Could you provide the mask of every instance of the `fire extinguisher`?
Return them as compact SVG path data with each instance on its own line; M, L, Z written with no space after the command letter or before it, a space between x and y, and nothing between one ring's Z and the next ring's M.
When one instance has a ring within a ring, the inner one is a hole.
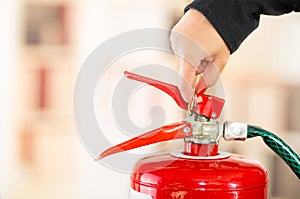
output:
M194 102L187 104L182 97L179 88L176 86L136 74L129 72L124 72L127 78L146 83L159 89L170 95L181 108L187 111L187 120L161 127L131 139L108 149L101 153L96 160L100 160L106 156L159 142L177 139L184 139L184 149L143 158L136 163L131 174L131 188L130 199L196 199L200 198L219 199L267 199L269 178L266 169L258 161L246 158L244 156L218 151L218 141L222 134L225 140L242 140L259 136L263 138L264 142L286 162L297 176L300 180L300 158L284 141L272 133L254 126L239 122L226 122L222 124L218 121L225 101L223 99L204 94L204 90L196 95L202 98L202 102Z

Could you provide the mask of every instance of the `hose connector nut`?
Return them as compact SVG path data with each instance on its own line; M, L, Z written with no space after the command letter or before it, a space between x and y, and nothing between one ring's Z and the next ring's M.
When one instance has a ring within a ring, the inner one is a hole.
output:
M226 121L224 124L223 132L223 136L226 141L230 141L235 140L244 141L247 137L247 123L239 122L230 122Z

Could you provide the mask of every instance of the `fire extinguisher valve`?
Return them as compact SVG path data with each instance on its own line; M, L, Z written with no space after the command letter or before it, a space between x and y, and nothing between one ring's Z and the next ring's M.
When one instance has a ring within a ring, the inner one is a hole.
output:
M184 139L185 143L184 144L184 154L190 156L214 156L218 155L218 141L220 133L220 126L218 121L199 114L190 112L188 116L186 121L190 123L192 126L193 135Z
M219 123L217 120L211 119L199 114L193 113L187 117L187 121L191 123L192 125L193 132L193 136L185 139L186 142L192 142L198 144L205 144L218 143L219 133Z

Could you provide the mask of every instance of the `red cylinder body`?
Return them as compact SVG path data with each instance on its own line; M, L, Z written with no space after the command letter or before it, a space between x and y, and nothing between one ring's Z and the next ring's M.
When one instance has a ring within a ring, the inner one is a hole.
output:
M131 195L131 199L139 198L165 199L211 199L268 199L268 175L266 170L261 164L256 161L248 159L242 156L232 154L226 158L207 160L198 160L174 157L170 154L163 154L145 158L138 161L135 166L131 175L131 187L135 193L142 193L138 196Z

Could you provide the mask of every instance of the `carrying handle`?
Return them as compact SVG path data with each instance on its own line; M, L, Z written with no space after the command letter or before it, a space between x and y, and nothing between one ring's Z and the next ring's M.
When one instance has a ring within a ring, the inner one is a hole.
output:
M107 156L117 153L129 150L148 145L164 141L168 141L170 140L186 138L192 136L192 127L190 123L185 121L181 121L183 122L179 122L158 128L149 132L148 132L124 142L110 148L109 148L100 154L95 160L96 161L97 161Z

